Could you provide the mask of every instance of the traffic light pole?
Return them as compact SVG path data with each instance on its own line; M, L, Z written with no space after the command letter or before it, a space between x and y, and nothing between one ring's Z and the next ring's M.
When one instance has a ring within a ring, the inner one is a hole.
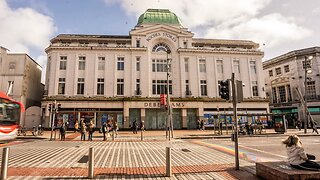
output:
M238 128L237 111L237 95L236 86L235 75L236 74L232 73L231 84L232 82L232 88L233 104L233 112L235 123L234 141L235 143L235 169L238 170L239 170L239 158L238 141Z
M53 139L53 136L54 124L56 109L56 101L52 104L51 111L51 117L52 115L51 122L51 132L50 141L54 140Z

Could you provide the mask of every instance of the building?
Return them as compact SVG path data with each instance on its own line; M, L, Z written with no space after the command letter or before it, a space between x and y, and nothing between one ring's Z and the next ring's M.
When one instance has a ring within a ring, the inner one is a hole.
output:
M295 127L295 121L299 118L302 122L305 119L304 108L301 104L297 89L298 88L304 98L306 94L308 108L311 113L313 118L320 124L320 46L292 51L287 53L263 62L263 67L265 75L266 95L270 97L270 111L273 113L282 113L287 114L287 118L289 127ZM310 71L307 72L307 76L305 76L306 72L304 62L312 55ZM307 79L307 89L305 89L305 82Z
M46 112L46 125L50 127L48 108L48 104L55 102L60 103L62 108L58 115L58 121L68 121L71 128L76 121L83 119L87 121L91 120L100 128L101 123L107 120L117 121L120 128L129 128L134 120L140 121L144 120L147 129L164 129L166 120L166 111L160 107L160 94L166 94L167 73L166 68L168 59L171 63L169 83L169 89L172 99L174 129L196 128L197 118L212 118L214 114L232 114L232 103L225 101L219 97L218 85L219 81L230 79L232 72L236 73L236 78L243 81L245 85L244 90L245 101L239 104L239 114L250 114L249 120L257 118L259 114L268 112L268 102L265 97L262 64L263 53L258 49L259 45L251 41L194 38L194 34L182 25L178 17L168 10L158 9L149 9L141 15L136 26L130 31L128 36L110 35L93 35L61 34L52 39L50 45L46 50L48 57L46 84L45 89L48 95L43 99L42 107Z
M34 60L28 55L23 53L8 53L7 49L3 47L0 47L0 91L5 92L5 93L9 90L9 96L15 100L23 103L26 109L26 113L22 113L21 121L20 123L22 126L29 127L40 124L41 118L41 108L41 101L43 97L43 91L44 87L41 83L41 66ZM11 90L9 88L11 83L12 85Z

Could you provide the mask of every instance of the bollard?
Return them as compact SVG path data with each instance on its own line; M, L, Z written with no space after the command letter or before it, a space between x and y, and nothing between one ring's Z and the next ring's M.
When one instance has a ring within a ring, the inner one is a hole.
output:
M167 177L171 177L172 176L171 165L171 149L170 147L166 147L166 175Z
M89 150L88 166L88 178L91 179L93 178L94 174L94 148L92 147L90 147Z
M231 139L234 143L235 139L235 134L232 133L231 135Z
M141 128L141 141L143 141L143 130Z
M113 129L112 138L113 142L115 139L115 131Z
M8 162L9 153L9 149L10 148L6 147L4 148L3 149L2 159L1 168L1 180L5 180L7 178Z

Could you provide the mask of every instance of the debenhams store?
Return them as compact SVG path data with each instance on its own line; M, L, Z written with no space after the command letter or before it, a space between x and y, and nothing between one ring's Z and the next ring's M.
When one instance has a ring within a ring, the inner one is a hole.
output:
M48 104L55 101L61 104L61 109L57 115L56 123L69 121L69 127L73 127L75 122L83 119L87 122L93 121L98 128L102 123L109 120L118 123L119 128L129 128L134 120L139 121L144 120L147 129L164 129L166 120L166 110L160 107L160 94L166 94L167 80L167 60L170 65L169 72L169 91L171 98L171 105L173 109L173 123L175 129L190 129L196 127L197 119L213 117L218 114L232 114L232 104L220 98L218 87L220 81L229 79L234 71L237 80L242 80L244 84L244 101L238 105L239 114L249 114L249 117L238 117L246 121L254 121L263 113L268 113L268 103L265 97L262 64L263 53L258 49L259 45L251 41L241 40L229 40L194 38L194 34L182 25L178 17L168 10L158 9L149 9L141 15L136 26L130 31L128 36L110 35L93 35L61 34L51 40L51 44L46 50L48 60L46 77L45 96L42 102L43 118L43 126L50 127Z

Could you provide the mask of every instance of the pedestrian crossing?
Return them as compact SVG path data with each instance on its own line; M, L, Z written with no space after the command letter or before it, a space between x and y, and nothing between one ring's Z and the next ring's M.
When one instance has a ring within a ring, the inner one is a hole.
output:
M57 167L58 168L68 168L87 167L87 164L79 162L80 159L88 155L89 148L93 146L95 153L95 167L100 168L134 167L161 167L165 166L165 147L172 147L171 154L173 166L179 166L215 164L221 164L222 161L225 164L230 164L234 163L234 157L216 150L184 141L178 140L173 140L169 142L165 141L135 142L122 142L88 141L36 141L22 144L18 144L10 147L9 162L9 167L24 167L47 168ZM243 161L244 164L250 164L249 162Z

